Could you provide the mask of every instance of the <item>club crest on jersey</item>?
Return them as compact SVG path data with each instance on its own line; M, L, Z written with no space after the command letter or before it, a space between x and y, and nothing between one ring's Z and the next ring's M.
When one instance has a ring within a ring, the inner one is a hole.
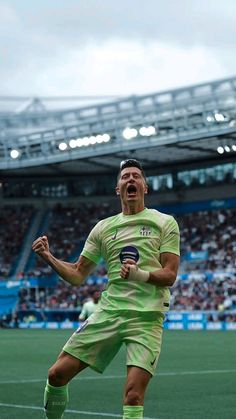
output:
M121 263L124 263L126 259L131 259L135 261L137 263L139 259L139 253L137 248L133 246L124 246L126 247L122 248L119 255Z
M147 237L151 235L151 227L147 226L143 226L139 229L141 230L139 231L142 236L145 237L143 236Z

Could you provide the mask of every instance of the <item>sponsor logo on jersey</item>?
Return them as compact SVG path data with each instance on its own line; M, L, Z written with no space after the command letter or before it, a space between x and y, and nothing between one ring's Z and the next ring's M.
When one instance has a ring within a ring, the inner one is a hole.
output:
M142 226L139 232L140 232L140 233L143 237L147 237L151 235L151 227L147 226Z
M121 251L119 255L121 263L124 263L126 259L131 259L135 261L137 263L139 259L139 253L137 248L133 246L125 246L125 247L121 249Z

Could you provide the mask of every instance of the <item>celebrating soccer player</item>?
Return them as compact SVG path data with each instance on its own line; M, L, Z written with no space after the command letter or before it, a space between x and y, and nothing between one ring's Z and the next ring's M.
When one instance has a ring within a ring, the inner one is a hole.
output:
M69 263L57 259L50 252L47 237L43 236L34 241L32 248L40 256L66 281L79 287L103 257L107 265L109 279L106 290L102 293L100 301L95 311L68 340L54 365L50 368L44 398L45 414L48 419L62 419L68 400L68 383L77 374L88 366L101 374L114 357L122 345L126 344L126 356L127 374L124 394L123 419L142 419L145 391L157 365L161 347L164 314L169 308L170 293L169 289L175 281L179 264L179 231L177 223L173 217L145 207L144 197L148 190L144 172L139 161L129 158L121 163L117 181L116 194L120 196L122 212L98 222L89 234L77 263Z

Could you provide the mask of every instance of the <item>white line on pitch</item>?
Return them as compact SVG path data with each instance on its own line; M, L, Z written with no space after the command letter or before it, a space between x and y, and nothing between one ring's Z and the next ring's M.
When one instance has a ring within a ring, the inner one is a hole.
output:
M64 412L68 413L77 414L81 414L93 416L113 417L122 418L122 415L109 413L98 412L82 411L69 409ZM37 410L43 411L44 409L41 407L34 406L22 405L12 404L0 403L0 407L16 408L20 409ZM145 418L143 419L159 419L157 418L143 417Z
M157 373L154 377L176 376L195 375L214 374L218 374L235 373L236 369L223 369L221 370L208 370L190 371L168 372L163 372ZM73 381L79 381L90 380L123 379L127 376L123 375L99 375L97 376L87 376L74 378ZM42 378L44 379L28 379L12 380L0 381L0 385L3 384L14 384L31 383L46 382L46 378Z

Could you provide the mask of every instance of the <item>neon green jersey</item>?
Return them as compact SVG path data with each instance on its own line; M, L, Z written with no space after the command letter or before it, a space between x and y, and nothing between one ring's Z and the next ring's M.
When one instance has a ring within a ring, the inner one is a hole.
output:
M161 268L160 259L160 254L164 252L170 252L179 255L179 231L178 224L172 216L164 214L156 210L146 208L142 211L133 215L125 215L121 213L103 220L99 221L89 234L81 254L97 264L102 257L106 263L108 270L108 282L106 290L101 295L100 307L107 310L165 311L169 309L170 292L168 287L158 287L152 284L126 280L120 277L121 264L128 258L133 259L141 269L149 271L154 271Z

